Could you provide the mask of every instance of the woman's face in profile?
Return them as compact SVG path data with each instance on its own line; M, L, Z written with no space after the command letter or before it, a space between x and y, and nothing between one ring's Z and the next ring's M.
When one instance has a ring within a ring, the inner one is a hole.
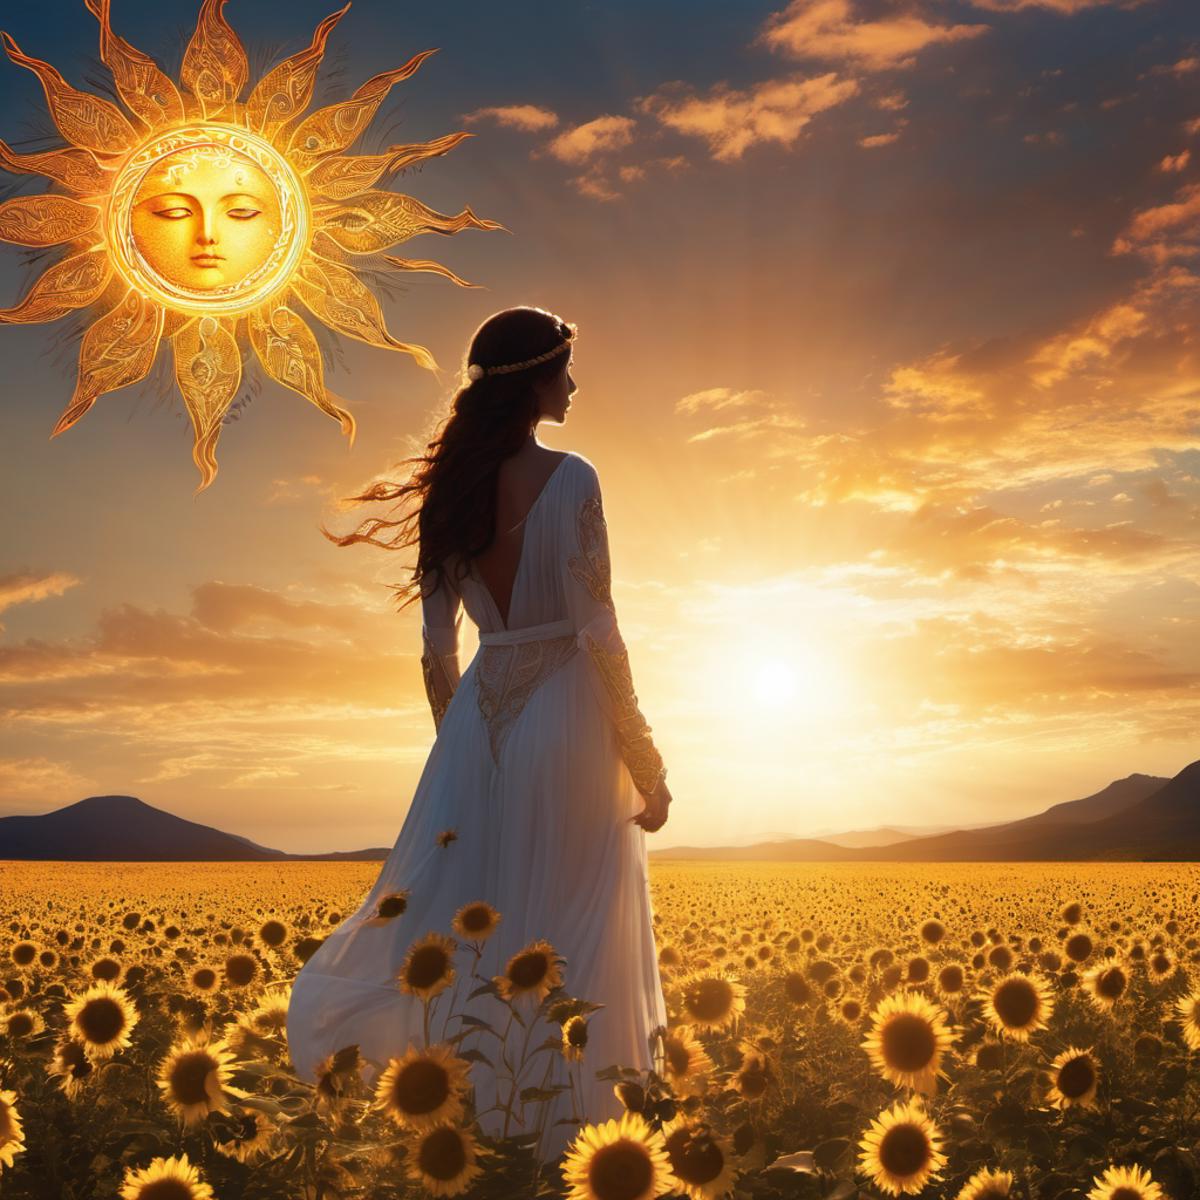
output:
M200 147L183 149L163 159L138 189L132 213L132 237L145 261L163 280L198 292L237 285L269 258L281 233L280 203L270 179L253 161L223 147Z
M539 408L543 417L560 423L564 421L566 413L571 403L571 396L578 388L572 374L573 366L573 352L567 350L568 360L559 371L538 389Z

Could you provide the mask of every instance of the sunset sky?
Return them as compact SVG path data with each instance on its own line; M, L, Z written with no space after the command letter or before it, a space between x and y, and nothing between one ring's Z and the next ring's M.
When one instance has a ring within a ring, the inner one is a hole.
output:
M602 480L613 557L614 596L643 710L668 767L675 805L650 848L898 824L1002 821L1090 793L1134 771L1170 777L1200 756L1200 12L1193 0L997 0L440 4L356 0L330 40L318 100L341 99L370 76L433 46L440 51L394 91L358 150L468 130L476 136L390 185L446 213L467 205L511 230L415 238L395 253L438 259L483 289L418 274L383 305L394 337L428 346L443 369L440 379L402 355L344 339L326 380L359 422L354 447L316 407L258 377L220 438L217 481L199 496L185 407L160 367L146 384L107 396L60 438L48 437L72 390L77 352L58 326L0 327L0 714L0 815L47 812L92 794L118 792L289 851L393 845L434 736L421 678L419 610L396 616L386 584L407 579L413 556L328 543L317 526L348 530L364 513L337 504L421 446L445 410L471 330L493 310L539 304L578 324L575 401L565 426L541 425L540 441L591 458ZM97 25L80 0L4 3L2 28L81 88L97 73ZM250 52L251 80L306 44L333 0L231 0L225 12ZM113 27L176 77L199 0L113 0ZM53 131L36 77L0 56L0 138L27 152ZM17 246L0 246L0 305L14 304L37 275ZM464 670L478 643L465 619Z

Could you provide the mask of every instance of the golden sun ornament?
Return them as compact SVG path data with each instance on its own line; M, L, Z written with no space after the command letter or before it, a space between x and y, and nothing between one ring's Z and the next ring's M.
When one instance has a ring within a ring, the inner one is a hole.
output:
M374 187L381 179L415 163L444 154L470 135L466 131L368 156L347 155L395 84L412 76L433 49L366 81L350 98L307 114L328 37L351 4L321 21L308 48L272 68L241 103L249 72L245 50L222 14L227 0L204 0L181 67L181 89L148 57L111 31L110 0L83 0L100 25L100 52L128 114L113 102L75 89L49 63L24 55L8 33L0 33L9 60L36 73L66 148L20 155L0 140L0 166L11 172L42 175L63 190L0 203L0 240L29 247L66 247L64 256L39 278L19 305L0 311L0 324L40 324L95 305L98 316L82 336L77 386L50 437L74 426L100 396L146 378L164 341L172 346L175 376L191 419L201 492L217 476L216 446L223 420L242 383L243 356L252 350L266 374L337 420L352 445L355 420L326 390L320 348L303 310L333 330L375 346L407 352L425 369L438 370L429 350L391 337L375 296L354 271L358 269L434 272L465 288L472 286L439 262L385 256L382 251L421 233L504 228L465 209L454 217L433 211L412 197Z

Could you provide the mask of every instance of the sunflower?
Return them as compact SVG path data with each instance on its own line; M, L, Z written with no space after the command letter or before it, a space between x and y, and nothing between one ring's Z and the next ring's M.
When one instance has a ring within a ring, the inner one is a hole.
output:
M188 1037L173 1046L161 1065L157 1079L165 1101L187 1128L204 1120L210 1112L229 1112L231 1097L244 1099L249 1094L229 1084L230 1063L236 1059L224 1040L210 1041L204 1032L195 1037Z
M20 1115L16 1107L16 1094L9 1090L0 1090L0 1165L12 1167L15 1155L25 1150L24 1139Z
M1110 1012L1117 1001L1127 993L1130 982L1130 974L1128 966L1120 959L1110 959L1084 972L1083 981L1087 997L1098 1010L1105 1013Z
M750 1044L741 1043L742 1060L733 1077L734 1086L744 1099L751 1100L760 1098L777 1080L775 1068L768 1054Z
M23 939L12 946L9 953L12 963L19 968L26 968L31 966L35 963L38 953L38 946L33 942Z
M957 1194L954 1200L1006 1200L1010 1195L1015 1182L1013 1172L1001 1171L984 1168L972 1175Z
M238 1105L214 1118L213 1138L214 1144L220 1153L244 1163L250 1163L272 1154L278 1130L277 1125L263 1111L244 1105Z
M585 1124L563 1157L560 1167L568 1189L565 1200L648 1200L678 1190L681 1184L672 1171L663 1133L651 1127L640 1113L625 1111L619 1119L610 1119L601 1125Z
M217 989L220 981L216 970L208 966L199 966L192 969L188 976L188 988L199 996L206 996L213 994Z
M490 937L496 930L502 915L491 905L484 901L475 901L462 906L455 915L452 922L452 928L466 940L481 942Z
M739 982L723 975L696 974L681 982L682 1004L687 1022L701 1030L721 1031L732 1025L744 1014L746 987Z
M868 1175L880 1189L893 1195L914 1194L921 1191L931 1178L939 1174L948 1159L940 1152L941 1134L918 1100L906 1103L899 1100L876 1118L860 1142L859 1166L861 1173Z
M1129 1166L1109 1165L1100 1176L1094 1176L1092 1189L1087 1193L1087 1200L1170 1200L1157 1182L1152 1181L1149 1172L1137 1165Z
M678 1190L690 1200L717 1200L730 1194L738 1172L733 1160L734 1149L731 1139L683 1116L677 1116L662 1126L670 1167L678 1182Z
M405 888L399 891L387 893L378 900L370 916L363 923L368 926L377 926L386 925L396 918L404 914L407 910L410 891Z
M128 1047L131 1043L130 1032L139 1019L138 1012L121 987L105 982L93 986L81 996L74 997L65 1005L64 1010L71 1036L83 1044L89 1057L94 1061L110 1058L117 1050Z
M193 1200L215 1200L210 1186L201 1179L198 1168L189 1162L187 1155L183 1153L169 1158L155 1157L146 1169L127 1168L120 1192L121 1200Z
M391 1058L375 1084L375 1103L399 1126L417 1130L424 1130L458 1121L464 1113L463 1096L469 1086L470 1063L456 1056L453 1047L447 1043L437 1043L424 1050L411 1042L404 1056Z
M335 1112L349 1097L352 1086L359 1075L362 1063L358 1044L352 1044L328 1055L317 1065L315 1073L315 1104L318 1110Z
M537 939L510 958L506 965L504 974L492 978L502 998L512 1001L522 997L530 997L539 1005L554 989L563 986L562 960L550 943L543 939Z
M944 964L939 970L935 978L935 988L943 998L950 999L960 997L966 986L966 975L963 965L957 962L950 962Z
M327 41L348 8L324 18L306 48L278 63L245 95L251 72L243 45L222 14L226 0L204 0L183 57L178 85L148 56L113 32L109 0L85 0L100 24L100 58L111 73L110 99L73 88L52 65L25 54L6 33L2 40L9 59L37 74L64 145L40 153L18 154L0 142L0 163L9 171L45 176L65 192L14 198L0 209L0 240L35 247L63 247L63 256L42 275L19 305L0 310L0 323L45 323L97 305L100 314L83 335L76 392L53 429L52 437L73 426L101 396L146 378L162 346L171 348L175 376L194 427L193 458L207 488L216 474L216 444L230 406L242 387L244 357L255 356L263 372L337 420L352 443L356 423L325 389L321 347L304 314L369 345L406 353L427 370L438 369L427 348L399 341L387 330L379 300L358 272L431 272L464 287L473 286L436 261L388 256L381 252L421 234L503 229L466 208L456 215L438 213L413 197L373 186L406 167L445 154L471 134L462 131L365 157L348 153L396 85L412 76L435 49L420 51L399 67L376 74L342 101L309 111ZM251 204L230 210L219 198L231 188ZM162 212L174 223L171 234L161 232ZM217 253L190 256L197 246Z
M226 958L223 969L225 982L230 986L236 988L243 988L249 986L257 976L259 971L259 961L253 954L239 952L230 955Z
M45 1028L45 1023L36 1009L17 1008L0 1014L0 1032L6 1038L12 1040L22 1040L32 1037Z
M453 963L453 956L458 944L452 939L435 931L431 931L422 938L412 944L396 976L402 991L419 997L423 1000L430 1000L447 988L454 981L456 972Z
M563 1057L569 1061L582 1061L587 1044L588 1034L588 1020L583 1014L574 1014L563 1024L561 1045Z
M1031 1033L1038 1029L1047 1027L1048 1019L1053 1010L1054 1002L1048 983L1038 975L1015 972L1002 977L989 988L978 994L983 1003L985 1017L998 1034L1006 1034L1018 1041L1027 1041Z
M1177 968L1177 963L1172 951L1164 947L1156 947L1146 957L1147 972L1153 983L1163 983L1174 974Z
M410 1136L407 1142L406 1168L409 1179L421 1186L427 1194L436 1197L449 1197L461 1194L471 1186L472 1182L483 1170L476 1159L483 1153L467 1130L450 1125L440 1125Z
M1200 1050L1200 987L1185 996L1177 1000L1175 1006L1184 1039L1191 1050Z
M1099 1066L1090 1049L1085 1049L1069 1046L1050 1063L1050 1086L1047 1098L1048 1104L1064 1109L1071 1106L1094 1107L1099 1080Z
M59 1077L59 1089L70 1099L76 1098L83 1089L85 1082L94 1070L93 1064L81 1043L69 1037L62 1037L57 1041L50 1061L46 1066L46 1071L50 1075Z
M955 1032L947 1025L945 1012L918 992L904 991L887 995L872 1013L872 1028L861 1044L880 1074L894 1084L929 1094L936 1092L938 1076L946 1077L941 1068L942 1058L951 1048Z
M671 1085L675 1094L680 1096L694 1094L704 1089L714 1064L701 1042L696 1038L692 1026L682 1024L670 1028L664 1036L664 1076Z
M103 955L92 962L89 968L89 973L94 980L103 982L116 983L124 970L120 960L110 955Z

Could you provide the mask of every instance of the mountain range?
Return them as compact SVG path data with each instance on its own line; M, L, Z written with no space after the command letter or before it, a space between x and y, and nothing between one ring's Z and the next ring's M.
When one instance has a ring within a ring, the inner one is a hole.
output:
M1091 795L1059 803L1037 814L1006 823L923 834L911 826L852 831L811 839L770 833L752 844L723 846L681 846L650 851L649 857L657 861L702 860L741 861L1191 861L1200 860L1200 759L1170 778L1134 773ZM0 817L0 860L111 861L383 861L391 851L386 847L320 854L291 854L212 827L177 817L129 795L93 796L44 815Z

